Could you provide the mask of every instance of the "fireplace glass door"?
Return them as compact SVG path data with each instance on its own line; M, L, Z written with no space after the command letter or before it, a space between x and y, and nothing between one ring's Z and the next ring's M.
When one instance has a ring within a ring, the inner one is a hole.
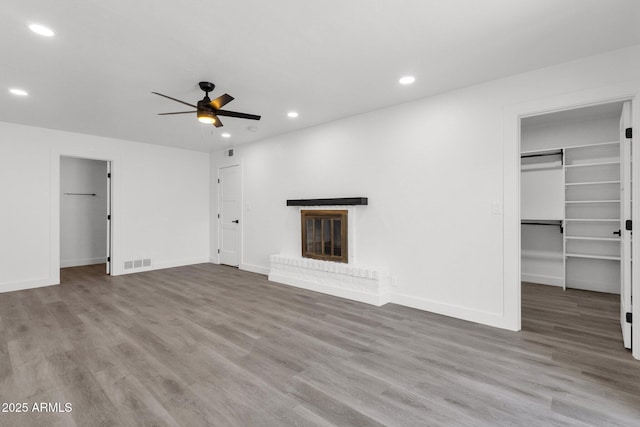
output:
M348 262L347 241L347 210L301 210L302 239L302 257L347 263Z

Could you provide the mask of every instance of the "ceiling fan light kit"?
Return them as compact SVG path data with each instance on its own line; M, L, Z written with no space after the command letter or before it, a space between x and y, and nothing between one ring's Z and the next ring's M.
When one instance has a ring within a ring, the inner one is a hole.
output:
M207 124L212 124L216 121L213 112L205 110L198 110L197 113L198 120L202 123Z
M196 105L191 104L169 96L156 92L152 93L172 100L191 107L196 111L189 111L165 113L159 113L159 115L191 114L195 113L200 122L208 124L212 124L216 127L224 126L218 116L224 116L254 120L259 120L262 116L225 110L221 110L222 107L233 100L234 98L227 94L222 95L212 100L209 98L208 93L214 90L215 86L212 82L199 82L200 89L204 91L205 95L202 100L198 101Z

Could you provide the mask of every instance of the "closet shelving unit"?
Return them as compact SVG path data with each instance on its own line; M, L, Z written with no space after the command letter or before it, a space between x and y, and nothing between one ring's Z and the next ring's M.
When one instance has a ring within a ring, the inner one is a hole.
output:
M620 254L620 146L619 141L577 145L522 152L522 172L562 169L564 192L564 214L562 218L544 219L522 218L522 224L558 224L562 233L562 253L556 252L553 257L562 257L563 288L570 284L574 277L583 274L585 262L591 263L591 268L585 271L600 271L605 270L610 274L615 274L619 270ZM537 256L530 252L522 256ZM586 277L577 277L576 280L584 280Z
M578 258L606 261L620 261L620 143L616 141L565 148L565 163L564 167L565 183L565 206L567 230L565 234L565 257L569 260ZM619 263L614 268L619 270Z

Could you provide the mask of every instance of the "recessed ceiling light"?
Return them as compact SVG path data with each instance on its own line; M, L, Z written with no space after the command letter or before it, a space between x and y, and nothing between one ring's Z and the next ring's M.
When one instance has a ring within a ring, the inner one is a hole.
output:
M55 33L49 28L39 24L29 24L29 29L35 33L46 37L50 37L54 36Z
M8 91L14 95L19 96L28 96L28 92L27 92L24 90L16 88L12 88Z
M231 134L227 133L223 133L222 132L221 137L226 138L230 138L231 136Z
M291 118L295 118L299 116L299 114L298 113L294 111L291 111L287 113L287 116Z
M403 85L407 85L411 84L415 82L415 77L411 76L405 76L399 79L399 83Z

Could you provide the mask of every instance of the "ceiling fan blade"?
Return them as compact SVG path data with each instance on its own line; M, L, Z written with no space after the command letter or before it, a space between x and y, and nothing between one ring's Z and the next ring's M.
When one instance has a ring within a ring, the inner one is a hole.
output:
M151 92L151 93L167 98L172 100L197 109L198 107L194 105L188 103L177 99L160 93L155 92Z
M223 124L219 118L220 117L215 116L215 120L213 124L216 128L222 127L223 125Z
M186 111L182 112L178 112L162 113L158 113L158 115L167 115L184 114L192 114L198 112L196 111Z
M224 116L240 118L255 120L260 120L261 116L257 115L250 114L231 111L225 110L217 110L215 114Z
M209 105L213 107L215 110L219 109L234 99L235 98L227 94L224 94L211 101Z

